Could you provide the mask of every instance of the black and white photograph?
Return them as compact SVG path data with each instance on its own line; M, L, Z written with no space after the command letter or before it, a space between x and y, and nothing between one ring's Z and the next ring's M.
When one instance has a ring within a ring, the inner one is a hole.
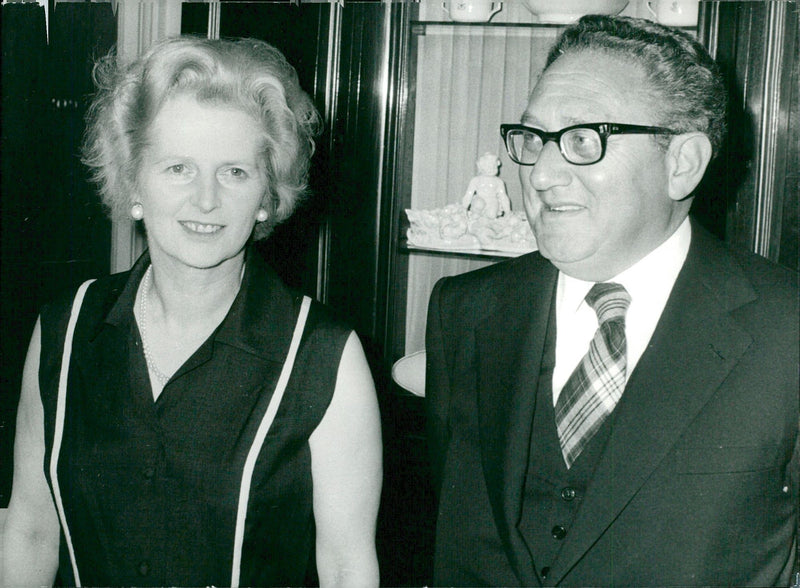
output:
M2 0L0 134L0 586L28 586L617 587L800 586L800 7L789 0Z

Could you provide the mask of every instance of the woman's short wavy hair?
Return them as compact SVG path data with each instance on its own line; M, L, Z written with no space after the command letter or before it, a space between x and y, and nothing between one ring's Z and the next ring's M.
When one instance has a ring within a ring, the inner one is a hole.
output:
M314 150L314 138L320 130L320 117L310 98L300 87L296 71L275 47L257 39L215 40L186 36L165 40L155 45L142 56L129 64L119 64L113 52L97 62L93 71L97 92L87 113L87 127L83 151L83 161L89 168L112 218L127 218L137 190L137 177L147 139L148 128L164 103L174 95L189 95L201 102L231 106L242 110L261 123L261 130L266 140L263 159L268 179L268 187L262 205L269 213L269 221L255 225L254 239L265 238L277 224L288 218L294 211L306 190L310 160Z
M715 155L719 153L726 134L727 94L719 68L704 47L685 32L643 19L597 15L587 15L565 29L549 53L545 69L562 55L582 51L599 51L609 53L641 66L650 80L654 104L659 111L660 120L657 124L682 132L698 131L706 134L710 141Z

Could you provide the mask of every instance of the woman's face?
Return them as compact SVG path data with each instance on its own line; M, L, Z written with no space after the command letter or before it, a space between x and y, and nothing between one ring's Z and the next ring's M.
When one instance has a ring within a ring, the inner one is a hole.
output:
M139 200L143 206L149 249L153 260L169 265L180 264L199 269L213 268L241 255L254 227L268 183L262 156L263 137L259 131L261 125L247 113L229 106L201 103L190 96L177 96L167 100L150 125L139 174Z

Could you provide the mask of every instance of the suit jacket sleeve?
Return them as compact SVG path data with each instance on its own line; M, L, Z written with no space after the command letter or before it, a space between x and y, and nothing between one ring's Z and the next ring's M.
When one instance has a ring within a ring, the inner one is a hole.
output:
M448 412L451 394L449 372L446 361L445 338L446 325L442 322L442 293L448 278L444 278L436 283L431 295L428 309L426 333L426 406L427 428L434 486L438 495L440 487L444 456L449 436L448 431Z

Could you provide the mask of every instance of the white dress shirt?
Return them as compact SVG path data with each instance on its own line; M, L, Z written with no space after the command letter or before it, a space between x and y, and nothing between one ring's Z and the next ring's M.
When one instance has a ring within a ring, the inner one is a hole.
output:
M691 239L691 227L688 217L666 241L632 266L608 281L622 284L631 296L631 303L626 316L627 365L627 378L632 372L648 344L687 255ZM555 365L552 385L554 406L564 385L587 351L598 326L597 314L583 299L595 283L572 278L560 272L558 278L556 308L557 332L555 356Z

